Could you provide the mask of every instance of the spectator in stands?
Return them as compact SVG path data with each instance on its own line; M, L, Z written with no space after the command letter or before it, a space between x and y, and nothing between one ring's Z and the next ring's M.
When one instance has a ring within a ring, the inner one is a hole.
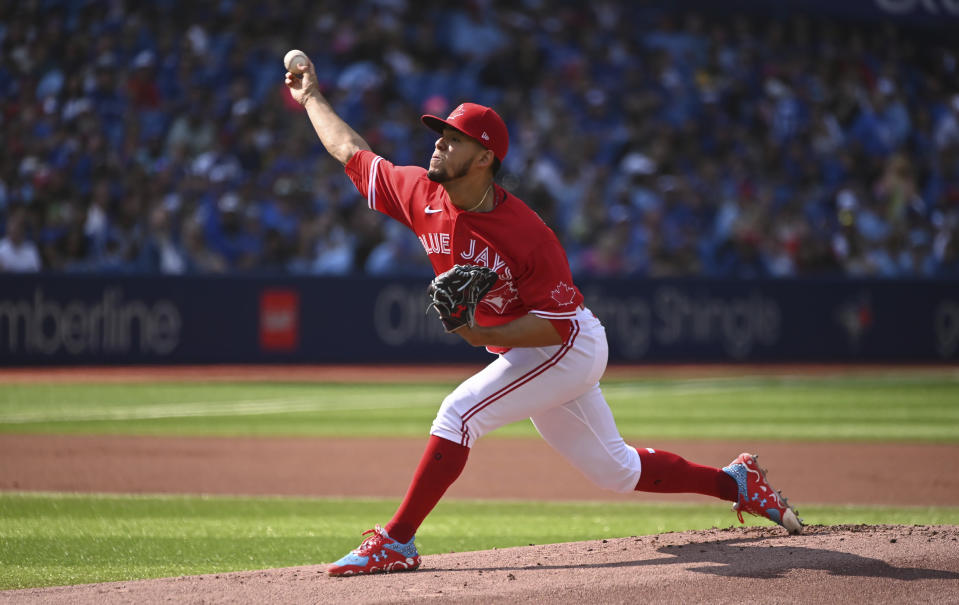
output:
M26 209L19 207L12 210L7 217L5 235L0 241L0 271L23 273L41 271L40 255L36 245L28 236L27 226L26 222L27 218Z
M415 243L397 239L367 214L348 212L341 175L315 160L323 153L312 138L278 116L300 110L277 80L279 47L305 46L336 109L382 152L408 164L433 140L407 117L419 113L442 114L466 98L501 107L516 140L499 177L548 221L566 246L574 272L631 277L658 276L799 277L813 275L913 277L945 275L955 263L959 202L959 66L944 29L885 28L847 21L697 14L686 9L614 0L589 4L491 1L451 5L397 1L332 5L298 3L301 17L290 25L282 2L200 4L173 0L160 3L9 3L0 10L0 221L16 225L17 208L30 207L25 241L40 249L39 269L55 271L343 273L388 271L391 254L421 254Z
M183 274L187 272L188 266L188 258L187 253L179 240L178 234L174 231L174 227L170 209L161 203L154 206L150 211L149 221L141 259L139 259L140 267L145 271L166 274Z
M202 222L194 218L186 221L183 231L184 235L184 248L187 259L188 272L196 274L208 274L225 273L230 269L227 260L220 254L207 245Z

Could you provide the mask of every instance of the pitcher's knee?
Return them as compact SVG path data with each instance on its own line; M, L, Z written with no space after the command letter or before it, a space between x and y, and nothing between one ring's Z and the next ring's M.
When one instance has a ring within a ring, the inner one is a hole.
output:
M604 463L591 465L586 474L596 485L604 489L620 493L628 493L634 491L641 473L641 465L639 456L635 449L623 443L615 452L608 452L610 456Z
M598 469L588 473L588 477L599 487L603 489L619 493L629 493L633 491L639 479L639 474L638 470L622 466L617 466L613 468Z
M430 430L430 434L456 443L464 444L465 438L468 434L464 428L457 428L452 424L444 421L437 417L433 422Z
M431 426L430 434L471 447L478 435L473 434L461 415L457 410L451 398L447 397L441 406Z

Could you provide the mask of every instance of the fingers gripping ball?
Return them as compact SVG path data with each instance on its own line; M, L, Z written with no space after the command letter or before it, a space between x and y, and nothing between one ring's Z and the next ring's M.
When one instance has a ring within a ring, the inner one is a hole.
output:
M306 55L303 51L296 49L292 49L284 56L284 65L286 69L297 77L301 77L303 72L307 69L308 63L308 59Z
M457 265L434 278L427 289L427 293L431 301L429 306L436 310L447 332L453 332L467 325L473 327L476 306L497 281L498 274L490 268L472 265Z

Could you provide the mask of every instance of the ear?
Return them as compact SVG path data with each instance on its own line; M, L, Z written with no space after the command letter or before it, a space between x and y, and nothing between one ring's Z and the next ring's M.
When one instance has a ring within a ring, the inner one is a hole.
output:
M495 156L491 150L483 148L482 152L476 156L475 161L476 165L482 168L488 168L492 166L492 163Z

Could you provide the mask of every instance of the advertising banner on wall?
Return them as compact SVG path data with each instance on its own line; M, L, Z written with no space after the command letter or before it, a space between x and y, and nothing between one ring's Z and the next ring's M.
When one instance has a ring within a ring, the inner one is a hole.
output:
M611 357L621 361L660 361L683 362L708 361L812 361L835 362L902 361L942 361L959 359L959 284L894 281L695 281L592 281L583 289L592 310L603 319L610 341Z
M275 279L235 277L111 277L45 276L0 276L0 365L246 363L402 363L487 361L490 355L445 332L432 311L427 312L425 290L422 280L384 280L364 277ZM753 362L941 362L959 360L959 284L923 281L809 281L585 280L580 282L588 306L606 325L612 362Z

